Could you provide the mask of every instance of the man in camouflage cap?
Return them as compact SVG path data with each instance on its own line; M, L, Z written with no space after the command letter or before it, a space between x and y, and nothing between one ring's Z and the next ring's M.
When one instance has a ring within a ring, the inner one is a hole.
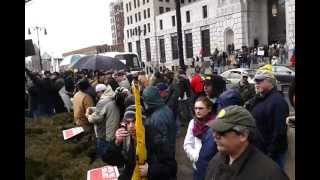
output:
M208 125L214 130L213 135L217 144L218 152L209 163L206 176L206 180L228 180L232 179L241 180L258 180L262 179L283 180L288 180L287 176L279 167L276 163L257 149L253 143L252 143L256 136L255 132L256 128L255 121L251 114L243 107L234 105L236 106L229 106L219 111L217 118L214 122Z

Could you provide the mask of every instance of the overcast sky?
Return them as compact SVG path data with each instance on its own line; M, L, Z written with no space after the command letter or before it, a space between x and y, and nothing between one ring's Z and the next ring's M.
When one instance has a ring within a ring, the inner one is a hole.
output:
M55 56L61 56L62 53L85 47L107 43L108 44L112 43L111 31L109 13L109 4L112 0L33 0L25 5L25 39L29 39L32 38L34 43L37 43L37 36L35 31L31 31L32 35L28 35L28 27L42 26L46 27L48 34L45 36L43 31L39 32L41 52L47 52Z

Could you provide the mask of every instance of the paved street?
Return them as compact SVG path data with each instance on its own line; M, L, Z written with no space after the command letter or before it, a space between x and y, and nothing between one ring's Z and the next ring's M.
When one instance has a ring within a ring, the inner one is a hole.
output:
M177 179L180 180L192 180L192 164L188 158L187 157L183 149L183 145L184 139L187 129L187 124L186 126L181 128L181 132L177 139L176 144L176 159L178 166L178 170Z

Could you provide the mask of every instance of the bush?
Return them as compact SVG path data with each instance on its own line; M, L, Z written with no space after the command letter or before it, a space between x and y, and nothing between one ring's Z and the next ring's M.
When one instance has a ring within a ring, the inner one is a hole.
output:
M86 155L95 148L94 142L90 142L88 136L90 135L83 135L78 138L75 138L71 140L64 141L62 135L62 130L69 128L74 127L73 120L73 113L63 113L50 118L32 119L25 120L25 175L26 179L35 180L45 179L48 180L52 179L75 180L86 179L87 170L99 167L106 165L100 160L96 160L94 163L90 164L90 158Z

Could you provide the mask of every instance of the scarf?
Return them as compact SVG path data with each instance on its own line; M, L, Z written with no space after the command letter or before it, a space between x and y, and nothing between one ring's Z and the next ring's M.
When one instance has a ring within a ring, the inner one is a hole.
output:
M207 124L212 121L214 120L216 115L211 113L209 114L205 117L201 119L194 118L194 126L192 130L194 136L200 138L201 140L203 135L209 128Z

